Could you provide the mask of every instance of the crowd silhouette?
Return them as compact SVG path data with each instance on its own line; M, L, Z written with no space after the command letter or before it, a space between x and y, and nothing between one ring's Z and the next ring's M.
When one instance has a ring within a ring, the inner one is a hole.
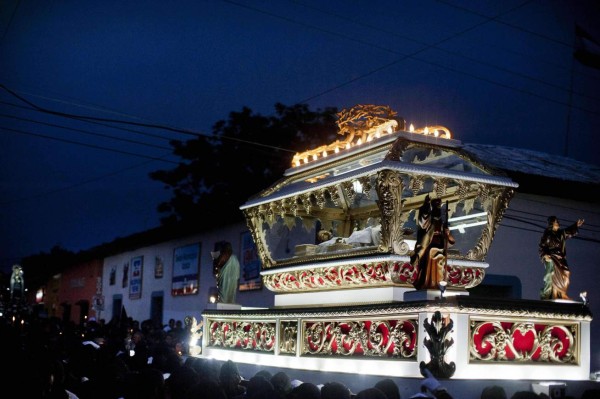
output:
M2 390L16 392L15 397L65 399L305 399L401 399L400 391L396 381L384 377L376 383L355 393L340 381L306 382L295 379L286 371L270 372L263 369L252 376L241 376L236 362L230 361L218 361L201 357L186 356L188 333L180 321L170 320L167 326L157 326L149 320L139 322L127 317L108 322L91 320L81 325L51 317L26 319L0 317L0 353L4 363ZM453 399L452 393L447 391L435 377L423 378L420 392L416 392L409 398ZM517 392L509 398L501 386L489 386L481 392L480 399L508 399L549 398L545 395L526 391ZM588 390L580 399L599 398L600 390Z

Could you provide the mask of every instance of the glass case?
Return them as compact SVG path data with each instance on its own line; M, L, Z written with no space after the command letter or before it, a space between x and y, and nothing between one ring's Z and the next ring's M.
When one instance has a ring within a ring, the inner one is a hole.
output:
M257 244L265 268L351 257L384 254L410 255L416 239L418 210L427 197L441 199L444 218L457 241L448 250L448 258L483 261L495 229L515 185L506 177L493 175L491 170L461 150L460 143L454 140L430 139L406 132L395 132L379 142L372 142L362 147L357 146L342 157L331 156L312 167L297 171L289 170L283 179L251 200L243 208Z

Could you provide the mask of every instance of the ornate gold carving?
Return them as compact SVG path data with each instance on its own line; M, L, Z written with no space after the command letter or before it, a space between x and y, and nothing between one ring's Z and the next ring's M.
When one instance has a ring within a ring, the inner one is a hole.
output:
M387 263L383 262L374 262L376 263L356 264L351 264L332 267L319 267L312 269L294 270L263 276L263 284L272 291L277 292L284 292L325 290L329 290L339 288L350 288L376 286L392 285L391 279L388 270Z
M320 208L318 209L323 209L326 203L325 193L325 189L320 189L322 190L318 190L314 193L317 206Z
M279 354L288 354L295 355L297 350L298 321L281 321L280 333Z
M448 185L448 179L442 178L436 178L434 181L434 185L433 189L437 197L437 198L441 198L446 194L446 190Z
M446 265L446 279L451 287L468 289L479 285L483 280L485 276L485 269L476 267L464 267L453 265Z
M333 356L339 355L344 356L355 356L412 359L416 359L417 349L416 340L417 336L416 319L373 320L315 321L304 321L303 346L301 354Z
M265 243L264 232L261 225L262 225L260 213L260 207L255 207L242 210L246 220L246 224L251 234L253 240L257 248L258 255L261 260L263 268L268 268L272 266L273 262Z
M501 220L511 198L515 190L506 188L498 196L493 198L491 206L487 216L488 221L476 246L467 253L466 258L474 260L483 260L486 256L496 231L498 225Z
M419 193L424 187L424 177L420 175L412 175L410 176L409 187L412 192L413 192L413 196L417 196Z
M405 129L405 124L404 120L400 118L396 118L396 113L387 106L363 105L357 105L349 109L345 109L338 113L338 134L347 136L343 141L337 140L329 145L325 145L300 153L295 154L292 160L292 166L297 166L326 157L331 154L371 141L382 136L391 134L398 129Z
M402 200L403 182L400 173L393 171L385 170L378 173L376 189L379 200L377 203L382 217L382 226L381 233L382 237L381 246L398 254L402 252L400 245L403 239L402 234L402 223L401 219L402 209Z
M358 179L363 188L363 192L368 199L371 199L371 191L372 189L371 180L369 176L365 176Z
M576 364L578 357L575 351L577 349L578 325L574 324L561 325L557 324L505 321L482 321L470 320L469 344L470 348L470 361L493 362L508 362L521 363L525 362L546 363Z
M354 200L356 194L353 188L353 183L349 181L345 181L340 184L340 186L344 194L348 199L348 202L352 203Z
M275 333L276 329L276 322L264 322L242 321L229 320L223 321L209 320L208 324L210 325L208 347L222 347L226 349L239 349L263 352L273 352L274 350L276 337Z
M328 187L327 189L327 193L328 192L332 201L336 206L340 206L340 197L339 192L336 185L332 187Z
M203 328L204 324L202 320L199 323L194 316L185 316L184 323L187 328L189 332L189 354L192 356L199 356L202 352L202 346Z
M392 280L396 284L412 286L417 276L417 269L407 261L408 262L403 262L395 263L392 267L390 272Z

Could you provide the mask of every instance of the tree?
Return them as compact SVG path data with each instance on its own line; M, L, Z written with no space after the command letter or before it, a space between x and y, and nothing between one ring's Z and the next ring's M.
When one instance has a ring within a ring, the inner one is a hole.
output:
M241 220L242 214L239 208L251 197L272 184L291 166L291 160L294 154L335 140L337 132L336 117L337 109L330 107L312 112L305 103L289 106L276 103L274 116L262 116L245 107L239 112L230 112L228 121L220 120L213 125L211 137L199 136L186 142L172 141L173 153L183 159L175 169L154 171L149 176L154 180L161 181L173 194L170 200L159 205L158 211L165 215L161 220L163 224L178 222L202 223L205 227Z

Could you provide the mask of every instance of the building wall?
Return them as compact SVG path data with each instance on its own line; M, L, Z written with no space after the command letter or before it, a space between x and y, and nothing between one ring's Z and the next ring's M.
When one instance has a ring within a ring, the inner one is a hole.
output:
M68 268L61 273L60 284L58 291L58 316L62 318L63 314L61 308L62 304L70 305L71 309L69 320L78 324L82 321L84 316L95 317L95 313L92 308L94 295L96 294L100 279L102 275L103 265L102 260L96 259L87 262L83 262L73 267ZM87 314L82 314L81 300L87 302L88 306Z
M240 235L248 230L245 224L241 223L204 233L140 248L105 258L102 280L103 294L105 298L105 310L101 316L108 321L114 316L112 311L114 299L121 298L127 315L141 321L151 318L151 304L152 296L162 296L164 306L162 321L165 325L170 318L183 321L188 316L193 316L200 321L202 312L208 303L209 291L211 287L216 287L216 282L212 272L212 259L210 253L213 249L215 242L225 240L231 242L235 254L240 260ZM171 292L173 272L174 249L200 242L199 290L198 294L173 296ZM139 256L143 256L143 271L141 299L130 299L129 290L129 281L126 288L122 284L124 265L129 262L131 268L131 260ZM273 296L266 288L257 290L238 292L236 301L246 306L268 307L273 305ZM155 265L157 257L162 261L163 275L160 279L155 277ZM109 281L112 268L116 270L115 285L110 285Z

